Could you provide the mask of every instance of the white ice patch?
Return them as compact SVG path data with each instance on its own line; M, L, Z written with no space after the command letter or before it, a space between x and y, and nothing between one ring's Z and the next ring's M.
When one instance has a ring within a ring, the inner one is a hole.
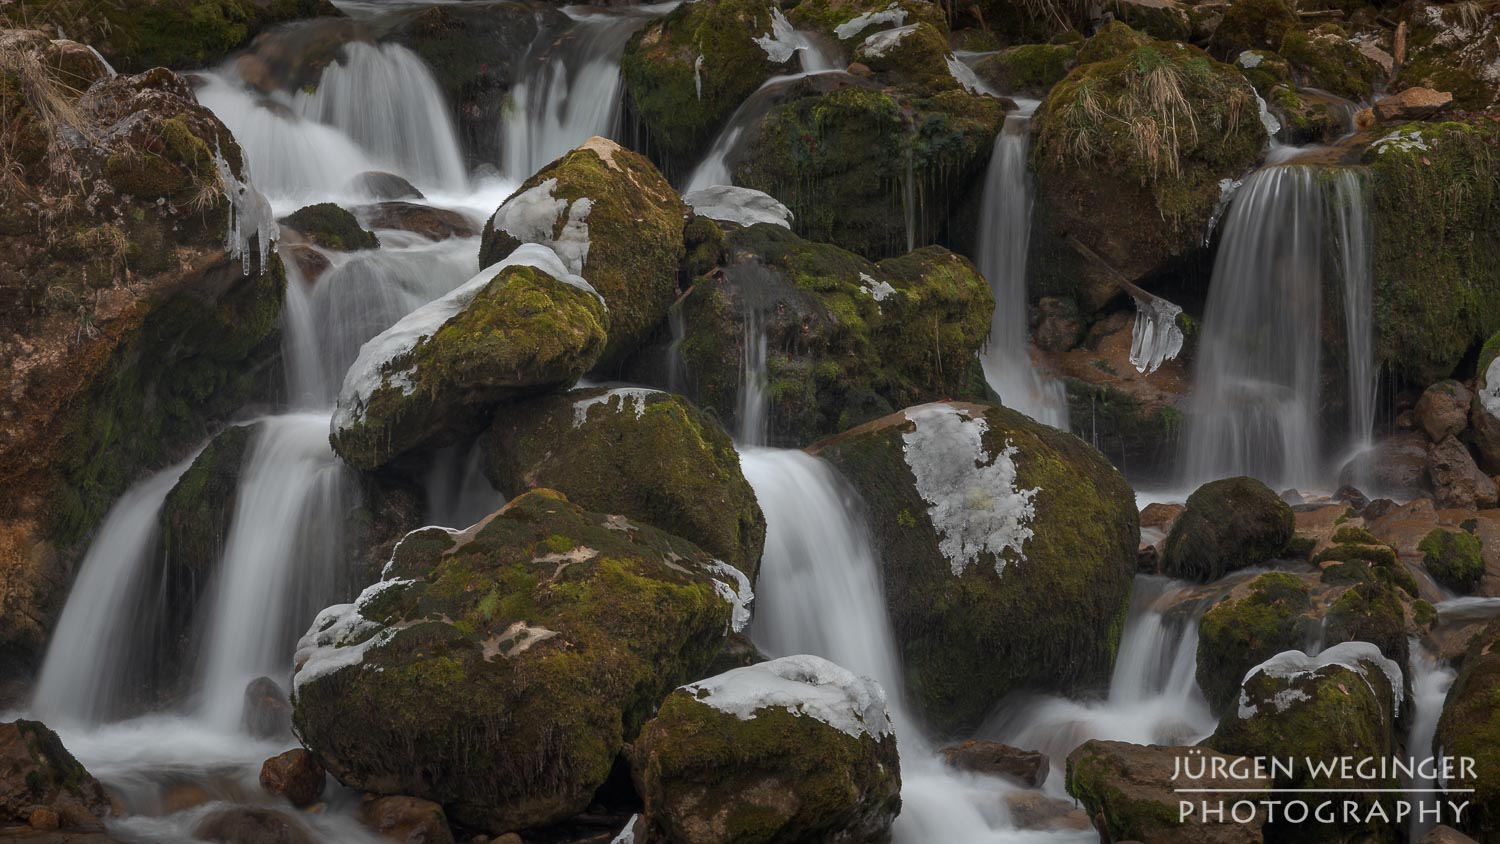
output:
M787 62L803 44L794 27L778 7L772 9L772 30L754 40L764 51L773 63L780 64Z
M611 389L598 395L576 401L574 405L574 429L579 428L587 421L589 412L595 406L612 406L615 399L619 398L619 412L625 412L633 406L636 419L643 417L648 396L662 391L646 388L631 387Z
M841 40L848 40L872 25L888 25L894 27L901 27L906 21L906 11L893 1L886 9L880 11L868 12L863 13L848 21L837 26L834 31L835 35Z
M865 273L860 273L861 290L877 302L877 309L883 313L883 309L880 309L879 303L884 301L896 292L894 287L886 281L877 280Z
M639 818L638 814L631 816L627 823L620 833L609 844L635 844L635 838L634 834L635 826Z
M1398 130L1379 139L1372 144L1372 149L1378 154L1383 154L1389 150L1405 153L1418 152L1428 152L1429 148L1419 131L1414 127Z
M746 226L762 223L769 223L789 229L793 214L784 204L764 192L748 188L726 185L717 185L689 192L683 195L683 200L699 216Z
M1497 356L1488 367L1478 392L1482 408L1493 417L1500 420L1500 356Z
M1274 137L1280 132L1282 127L1278 119L1270 112L1265 100L1257 93L1256 94L1259 116L1265 130L1270 137Z
M1263 56L1258 52L1250 50L1245 50L1240 53L1237 59L1239 66L1246 69L1252 69L1260 66L1263 60Z
M586 291L603 303L603 299L587 281L571 272L550 247L536 243L524 243L504 259L484 269L456 289L408 314L391 327L365 343L345 376L332 420L333 431L346 430L356 424L376 390L385 384L409 394L413 388L410 368L392 368L392 361L408 354L466 308L500 271L510 266L529 266L541 270L561 282Z
M694 65L694 76L696 97L700 102L702 99L702 71L705 59L701 53L695 60Z
M1182 312L1182 308L1160 297L1152 297L1148 300L1136 299L1137 313L1134 323L1130 361L1140 372L1146 374L1154 373L1165 360L1175 358L1181 351L1184 341L1183 333L1177 323L1177 318Z
M264 270L271 245L279 236L279 227L270 203L250 182L248 163L242 164L246 178L242 181L234 176L228 163L216 147L214 161L221 183L221 187L229 203L224 249L230 257L241 259L242 275L249 275L251 268L251 241L255 240L259 262L256 266Z
M880 31L868 36L857 51L864 55L874 57L884 57L888 51L899 45L904 38L917 30L919 24L911 24L902 27Z
M387 589L412 584L414 580L384 580L367 587L353 603L331 606L319 612L308 632L298 641L294 655L293 690L300 689L303 684L343 669L361 664L367 652L389 642L398 628L387 628L362 616L359 610Z
M914 424L913 430L903 435L905 459L912 470L918 492L929 505L927 514L940 539L939 549L950 562L953 575L960 576L985 553L994 555L996 572L1002 574L1008 562L1005 552L1022 561L1024 545L1033 535L1034 499L1040 489L1017 490L1016 448L1009 443L996 455L988 455L982 440L988 422L944 403L908 409L905 417Z
M1393 692L1395 714L1399 716L1404 694L1402 669L1371 643L1353 641L1341 643L1326 649L1315 656L1293 650L1280 653L1250 669L1243 678L1237 715L1242 719L1253 717L1257 712L1257 707L1251 703L1244 687L1255 675L1262 674L1277 680L1293 681L1331 666L1339 666L1355 672L1364 679L1372 694L1376 693L1367 673L1366 663L1374 664L1384 673ZM1279 714L1293 703L1310 699L1305 693L1288 694L1294 690L1286 689L1274 695L1272 702Z
M892 727L887 713L885 692L874 680L856 674L823 658L811 655L795 655L737 669L681 687L701 702L743 720L751 720L762 710L777 708L816 719L856 738L866 734L879 738L892 734Z
M741 632L747 627L751 617L750 606L754 599L753 589L748 577L737 568L721 561L716 560L707 567L711 575L717 575L712 578L716 592L732 606L730 628L731 632Z
M989 94L993 92L977 75L973 69L950 53L945 58L949 72L962 87L974 94Z
M551 178L506 200L495 213L494 225L524 243L538 243L550 247L563 261L572 274L581 274L588 257L590 244L587 220L593 202L589 198L580 198L571 203L554 195L558 179ZM563 221L561 232L557 230L559 220Z

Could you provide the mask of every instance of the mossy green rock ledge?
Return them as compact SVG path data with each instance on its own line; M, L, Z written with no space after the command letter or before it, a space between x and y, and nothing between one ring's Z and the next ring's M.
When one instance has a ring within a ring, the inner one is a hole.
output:
M691 543L620 516L585 511L552 490L533 490L464 532L429 527L407 535L394 552L383 581L365 590L355 603L324 609L297 648L293 724L301 740L341 782L364 791L439 801L455 823L496 834L555 823L586 809L626 742L631 741L670 690L701 675L723 645L738 603L749 597L723 564Z
M900 647L909 697L938 735L957 735L977 725L988 709L1007 693L1024 687L1062 691L1106 684L1126 615L1140 526L1132 492L1118 471L1082 440L999 406L967 403L937 403L910 408L815 445L811 451L833 462L862 495L884 565L885 594L895 639Z
M684 537L731 564L754 580L764 544L765 521L752 489L744 478L732 440L712 418L678 395L642 388L594 388L522 401L503 410L484 437L485 470L497 488L513 494L537 487L557 489L583 508L618 513Z
M26 826L33 811L44 808L56 812L62 829L66 832L103 832L103 819L110 814L110 801L102 786L65 747L57 734L42 723L28 720L0 723L0 770L6 773L0 785L0 827Z
M449 294L416 310L366 344L346 377L332 422L332 446L346 462L360 469L375 468L410 450L446 444L481 427L488 412L500 402L567 386L591 369L605 346L607 313L597 293L582 279L569 273L553 251L530 243Z
M480 253L481 267L503 260L523 243L541 243L556 251L570 271L587 279L607 303L610 314L608 343L598 365L610 367L635 350L665 317L676 290L679 263L683 255L683 230L687 209L678 195L647 158L597 136L534 174L492 215L483 232Z
M1265 563L1283 552L1294 533L1294 517L1291 508L1275 493L1258 480L1245 476L1206 483L1188 497L1185 510L1174 525L1163 550L1162 571L1169 576L1208 582L1233 571Z
M1308 586L1298 576L1285 572L1272 572L1260 576L1209 609L1199 622L1196 674L1198 683L1214 712L1220 714L1228 710L1237 699L1241 680L1249 669L1278 653L1300 646L1307 640L1307 624L1316 625L1316 620L1306 617L1311 601Z
M832 844L836 842L889 842L891 823L901 808L899 758L883 691L874 681L813 655L786 657L733 670L677 689L666 699L655 718L644 726L632 752L633 775L645 803L646 841L690 841L699 844Z
M971 385L978 352L988 331L993 298L987 283L968 260L940 247L927 247L876 264L832 245L809 242L779 226L763 223L742 229L733 226L718 245L718 265L706 267L680 305L686 332L679 349L686 371L685 392L732 428L744 427L739 401L746 350L764 335L768 442L799 447L918 402L983 395Z
M1476 793L1466 796L1472 802L1464 830L1482 841L1494 841L1500 834L1500 622L1493 622L1475 637L1464 658L1462 668L1447 697L1432 748L1416 748L1411 751L1419 757L1440 748L1445 756L1474 758L1473 776L1449 783L1453 787L1472 787Z

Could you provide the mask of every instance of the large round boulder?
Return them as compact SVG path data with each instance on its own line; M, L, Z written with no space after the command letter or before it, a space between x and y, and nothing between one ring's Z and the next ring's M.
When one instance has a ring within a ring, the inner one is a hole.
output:
M1033 246L1044 260L1033 261L1033 285L1039 294L1073 296L1087 313L1095 312L1119 293L1117 273L1136 281L1200 250L1210 218L1221 202L1221 183L1241 176L1255 164L1267 142L1254 90L1237 68L1216 61L1200 50L1174 42L1152 42L1125 47L1107 59L1079 65L1053 88L1033 119L1034 141L1032 160L1038 176Z
M748 844L771 841L804 844L839 841L889 842L891 822L901 808L899 758L883 691L875 682L813 655L781 658L737 669L679 688L667 697L654 719L645 724L632 750L632 772L645 803L646 839L714 844Z
M1138 514L1130 488L1101 455L1079 439L1004 408L985 404L939 403L910 408L815 445L813 451L832 461L862 494L881 554L886 600L895 638L900 648L910 699L938 734L952 735L974 726L1003 695L1025 687L1064 690L1104 683L1108 678L1130 594L1139 537Z
M605 346L607 311L597 292L546 247L527 243L446 295L414 311L365 344L345 378L332 423L332 446L348 463L359 468L375 468L413 449L445 444L481 425L486 412L502 401L569 385L594 366Z
M1271 572L1263 575L1236 590L1205 613L1199 623L1196 675L1198 683L1214 712L1226 712L1237 698L1241 680L1249 669L1278 653L1295 648L1307 641L1309 621L1315 626L1316 620L1305 616L1310 605L1309 588L1295 575L1284 572Z
M40 722L18 720L0 724L0 826L25 825L36 811L41 810L53 813L62 828L72 831L97 831L103 829L103 819L110 813L110 802L102 786L66 749L57 734Z
M738 455L730 438L712 418L678 395L642 388L592 388L519 402L499 415L483 439L486 471L496 488L515 494L537 487L557 489L578 505L594 511L617 513L681 536L742 571L754 582L765 536L765 521L753 492L740 470Z
M1494 622L1474 637L1463 658L1462 667L1447 696L1432 747L1411 750L1418 757L1441 752L1444 756L1473 759L1472 769L1449 778L1451 787L1474 788L1474 793L1454 796L1471 802L1463 828L1485 842L1500 834L1500 622Z
M382 581L365 590L355 603L326 608L297 647L293 723L299 736L341 783L378 794L415 796L441 803L455 823L496 833L556 823L586 808L620 752L670 689L699 675L717 653L749 593L740 574L686 541L625 518L586 511L551 490L536 490L512 500L505 508L463 532L428 527L408 535L395 552Z
M503 260L522 244L537 243L553 248L569 271L588 279L609 308L609 341L598 364L610 367L635 350L664 317L676 290L678 266L683 254L683 225L687 210L677 193L647 159L606 139L596 137L536 173L497 209L485 226L480 252L481 267Z
M801 446L914 403L980 394L971 387L977 353L988 331L992 297L987 283L969 261L941 247L928 247L876 264L835 246L806 241L777 225L759 224L742 229L733 226L717 245L717 257L703 271L680 306L684 333L679 349L686 375L682 390L750 440ZM766 431L749 431L756 409L743 399L760 376ZM762 368L746 365L762 355Z
M1437 528L1429 532L1419 543L1423 565L1436 582L1445 588L1460 594L1473 594L1478 588L1485 573L1485 565L1482 554L1482 544L1477 537L1465 531L1456 531Z
M1275 493L1258 480L1246 477L1237 477L1206 483L1188 497L1184 513L1174 524L1163 551L1162 572L1170 576L1207 582L1237 570L1266 563L1283 552L1295 532L1292 509Z

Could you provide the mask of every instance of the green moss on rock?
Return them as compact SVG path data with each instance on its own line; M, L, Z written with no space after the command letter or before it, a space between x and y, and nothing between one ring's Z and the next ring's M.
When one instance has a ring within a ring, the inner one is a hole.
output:
M298 232L313 244L328 249L347 251L378 248L380 242L374 233L364 229L350 212L330 201L304 207L281 220L282 224Z
M616 515L587 512L547 489L516 497L502 511L460 535L433 527L410 534L396 552L383 583L367 589L356 604L326 610L300 646L293 719L298 734L340 781L368 792L414 796L439 802L454 822L493 833L557 823L583 810L608 777L617 755L672 688L700 674L723 645L733 611L713 581L711 556L688 542Z
M909 409L815 445L814 452L832 461L862 494L881 556L887 606L902 659L909 699L939 735L954 735L973 727L1002 696L1019 688L1080 689L1107 680L1129 598L1139 535L1138 516L1128 484L1103 457L1079 439L1004 408L978 404L941 404ZM1011 490L1029 497L1030 511L1022 520L1031 533L1016 552L978 549L971 558L955 555L955 534L993 517L994 510L1014 504L993 476L976 469L998 462L1002 455L1016 467ZM912 466L931 461L952 466L960 475L944 483L944 491L966 503L935 518L935 505L920 492ZM940 423L943 432L925 440L926 426ZM920 447L907 444L906 436L922 436ZM965 434L979 438L977 451ZM964 475L960 464L977 472Z
M588 389L519 402L498 417L483 439L487 473L498 488L514 494L533 487L554 488L587 509L618 514L667 530L693 542L742 571L754 582L765 535L765 522L752 489L744 479L732 441L712 418L681 397L657 391Z
M980 60L975 67L976 73L996 90L1013 95L1041 98L1075 66L1079 49L1072 45L1027 44L1008 48Z
M1296 648L1305 641L1304 616L1310 605L1309 590L1297 576L1283 572L1273 572L1261 576L1249 583L1243 596L1226 598L1205 613L1199 624L1196 676L1200 687L1215 713L1226 712L1237 698L1241 680L1249 669L1280 652Z
M102 821L110 812L110 802L102 786L65 747L57 734L40 722L27 720L0 723L0 765L7 773L6 787L0 793L0 822L11 828L25 828L34 810L44 808L52 810L68 832L85 832L102 831Z
M1358 46L1350 41L1344 30L1335 24L1323 24L1310 29L1292 29L1285 34L1280 45L1279 52L1292 66L1303 86L1325 90L1357 102L1369 98L1380 71L1379 65L1359 51Z
M1241 51L1263 49L1278 50L1287 31L1300 24L1294 5L1286 0L1233 0L1210 39L1210 49L1217 55L1227 60L1237 56Z
M932 93L956 88L960 85L948 67L947 60L950 54L944 30L926 22L917 22L892 33L888 31L870 36L853 51L853 61L865 64L887 84L907 87L911 90Z
M1417 755L1441 753L1451 757L1468 757L1474 760L1472 777L1464 777L1461 783L1455 780L1451 786L1476 789L1472 795L1464 795L1471 802L1462 828L1482 841L1500 833L1500 622L1493 622L1475 637L1464 655L1462 667L1447 696L1432 747L1413 749Z
M1410 26L1406 61L1401 65L1398 87L1420 86L1453 93L1455 108L1478 111L1492 108L1500 103L1500 87L1494 74L1495 63L1500 60L1500 16L1496 15L1493 5L1462 3L1434 4L1423 3L1412 6L1406 21Z
M1469 532L1440 529L1431 530L1419 543L1418 549L1423 555L1423 565L1436 581L1444 587L1460 594L1472 594L1477 590L1485 572L1481 541Z
M1203 485L1188 497L1185 510L1174 524L1163 551L1162 570L1171 576L1211 582L1233 571L1263 564L1280 554L1294 535L1294 520L1291 508L1263 483L1247 476L1214 481Z

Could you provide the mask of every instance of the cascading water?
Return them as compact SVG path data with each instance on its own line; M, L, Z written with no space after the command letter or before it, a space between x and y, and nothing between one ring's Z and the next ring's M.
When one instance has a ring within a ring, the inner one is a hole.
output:
M1454 669L1440 661L1414 638L1409 644L1410 658L1409 674L1411 678L1414 708L1406 743L1407 759L1414 764L1436 755L1438 751L1433 746L1438 724L1448 692L1458 673ZM1407 785L1413 792L1412 797L1424 806L1431 807L1438 802L1439 794L1419 794L1420 790L1441 787L1434 779L1418 777ZM1414 811L1409 829L1409 841L1418 841L1433 825L1431 821L1422 819L1420 811Z
M1227 476L1250 475L1278 488L1318 483L1322 470L1319 428L1321 344L1324 287L1344 292L1350 347L1351 422L1357 427L1356 439L1367 437L1373 413L1373 344L1370 340L1368 230L1358 176L1345 172L1330 180L1325 172L1313 166L1275 165L1254 173L1232 199L1215 264L1196 365L1182 458L1185 481L1193 484ZM1325 273L1342 272L1343 285L1324 285Z
M993 290L995 304L988 343L980 358L988 383L1005 405L1054 427L1067 429L1068 413L1065 391L1060 383L1041 377L1032 365L1028 351L1026 278L1032 202L1027 166L1030 115L1038 103L1028 100L1022 111L1008 116L1001 133L996 139L985 182L978 245L978 265Z
M743 446L759 446L767 443L769 434L769 410L767 358L768 339L762 315L751 305L746 308L743 318L743 348L741 366L741 380L737 401L737 441Z
M619 62L629 38L660 9L605 10L577 7L563 9L574 24L560 39L547 31L538 36L540 42L524 60L531 70L510 89L510 102L500 126L503 161L501 170L507 179L520 182L592 136L615 137L623 93Z
M1096 842L1097 833L1022 831L1012 827L1000 796L1013 787L999 780L962 774L940 763L905 703L899 656L886 613L873 538L860 514L863 506L828 463L797 450L751 449L741 451L741 466L766 515L767 533L750 636L770 655L813 653L878 681L886 691L902 759L903 805L895 824L894 839L901 844L927 844L938 841L971 844L1025 844L1029 842Z

